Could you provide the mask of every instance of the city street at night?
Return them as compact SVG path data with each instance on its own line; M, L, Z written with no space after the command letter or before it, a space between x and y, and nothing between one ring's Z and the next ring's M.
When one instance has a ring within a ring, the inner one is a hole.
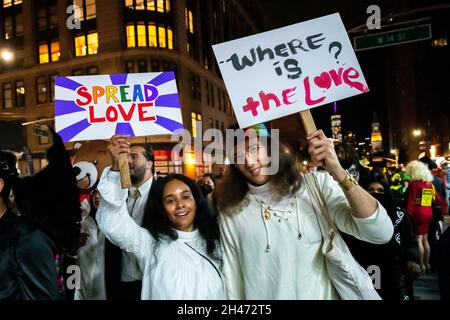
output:
M0 300L140 300L175 301L159 311L177 319L257 314L261 319L277 318L283 310L297 309L295 304L278 305L277 300L382 300L396 303L401 301L450 300L450 46L450 1L440 0L362 0L358 1L292 0L0 0Z

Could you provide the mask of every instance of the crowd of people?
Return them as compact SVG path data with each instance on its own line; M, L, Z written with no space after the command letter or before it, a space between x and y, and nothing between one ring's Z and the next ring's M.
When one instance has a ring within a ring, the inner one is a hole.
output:
M437 165L427 157L411 162L404 170L388 175L362 167L351 145L336 145L319 130L307 136L311 161L319 170L309 174L302 168L294 149L282 143L276 146L280 158L270 159L274 146L266 130L264 138L250 137L235 143L231 156L244 161L230 164L220 175L206 174L195 181L181 174L159 175L155 173L153 152L149 145L132 145L125 136L115 135L109 140L108 151L112 165L105 169L91 191L90 205L82 210L71 160L59 136L52 130L54 144L48 151L49 165L33 177L19 177L14 154L1 150L0 158L0 299L150 300L185 299L373 299L414 300L412 281L444 264L449 251L438 246L434 228L448 211L450 171L446 162ZM132 187L121 189L118 155L127 153ZM440 271L443 294L448 291L448 272ZM269 175L268 163L278 161L278 171ZM68 270L75 270L78 277L70 277ZM54 190L53 198L48 198L48 190ZM367 286L367 279L374 280L372 286Z

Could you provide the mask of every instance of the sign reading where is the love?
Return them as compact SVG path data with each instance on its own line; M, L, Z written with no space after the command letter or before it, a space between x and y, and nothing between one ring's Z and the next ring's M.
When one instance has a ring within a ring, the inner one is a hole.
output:
M178 129L183 129L182 118L174 72L169 72L155 73L120 74L70 77L58 77L55 81L55 125L57 133L61 136L64 142L99 139L108 139L115 134L123 134L129 136L138 136L168 134L172 134Z
M238 121L241 128L268 121L369 91L346 31L339 14L330 15L274 30L215 45L213 49L226 85Z

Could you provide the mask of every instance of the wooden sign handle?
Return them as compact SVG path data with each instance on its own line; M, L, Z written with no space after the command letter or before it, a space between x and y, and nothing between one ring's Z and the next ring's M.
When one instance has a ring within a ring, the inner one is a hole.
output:
M307 135L308 135L316 131L317 130L316 127L314 120L311 113L309 109L300 112L300 116Z
M129 167L128 158L128 154L126 153L122 153L120 154L119 155L119 166L121 182L121 188L123 189L127 189L131 187L131 181Z

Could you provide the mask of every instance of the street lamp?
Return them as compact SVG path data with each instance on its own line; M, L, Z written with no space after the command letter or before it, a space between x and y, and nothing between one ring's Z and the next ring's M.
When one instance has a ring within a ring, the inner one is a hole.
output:
M1 57L5 62L9 62L13 60L14 56L13 52L7 49L5 49L1 51Z
M414 129L413 132L414 137L416 137L416 138L420 136L421 136L422 133L420 129Z

